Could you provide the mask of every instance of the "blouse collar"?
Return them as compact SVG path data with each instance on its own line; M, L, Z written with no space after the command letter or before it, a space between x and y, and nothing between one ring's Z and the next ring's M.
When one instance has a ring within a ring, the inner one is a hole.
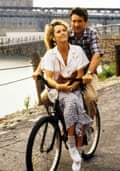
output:
M53 49L53 52L57 59L65 66L65 64L61 55L57 48L57 47L56 45ZM68 62L72 60L70 59L74 56L75 52L76 52L74 47L72 46L74 45L69 44L69 48L68 57L67 63L70 63Z

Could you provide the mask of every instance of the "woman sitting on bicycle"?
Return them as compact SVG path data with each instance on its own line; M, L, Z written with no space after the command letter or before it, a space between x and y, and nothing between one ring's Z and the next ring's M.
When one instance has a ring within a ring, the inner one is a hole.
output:
M70 86L69 84L70 80L74 78L82 78L82 77L84 73L84 68L89 62L85 54L81 48L81 47L76 45L72 45L68 43L68 26L66 22L62 20L54 20L48 25L46 25L45 32L45 43L48 50L45 54L43 58L43 62L42 65L45 75L45 77L50 86L59 91L59 99L60 107L64 115L66 126L68 133L68 142L70 155L73 161L72 167L73 171L79 171L81 167L81 154L80 154L78 149L82 146L83 136L84 129L92 124L92 119L87 115L85 110L84 108L82 96L81 91L79 84L79 82L73 82ZM38 69L34 72L33 77L37 76L39 74ZM89 79L92 79L91 75Z

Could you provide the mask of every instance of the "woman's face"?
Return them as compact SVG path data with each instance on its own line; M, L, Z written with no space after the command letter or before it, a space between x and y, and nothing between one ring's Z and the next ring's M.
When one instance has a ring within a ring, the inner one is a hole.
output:
M54 28L54 33L53 40L57 43L55 44L66 42L68 41L68 32L67 28L63 25L56 25Z

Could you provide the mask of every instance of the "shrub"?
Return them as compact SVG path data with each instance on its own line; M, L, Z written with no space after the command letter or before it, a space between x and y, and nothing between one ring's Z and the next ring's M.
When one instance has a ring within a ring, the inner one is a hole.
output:
M98 74L98 78L101 80L103 80L107 78L112 77L114 74L115 76L115 63L110 63L110 64L104 67L103 66L103 71Z
M30 97L26 97L24 101L24 105L26 109L28 109L30 105Z

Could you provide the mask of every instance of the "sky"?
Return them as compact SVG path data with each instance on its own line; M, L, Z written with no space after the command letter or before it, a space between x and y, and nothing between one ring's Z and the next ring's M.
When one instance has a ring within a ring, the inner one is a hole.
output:
M89 8L120 8L120 1L118 0L60 0L62 1L58 0L34 0L34 7L77 7L77 6Z

